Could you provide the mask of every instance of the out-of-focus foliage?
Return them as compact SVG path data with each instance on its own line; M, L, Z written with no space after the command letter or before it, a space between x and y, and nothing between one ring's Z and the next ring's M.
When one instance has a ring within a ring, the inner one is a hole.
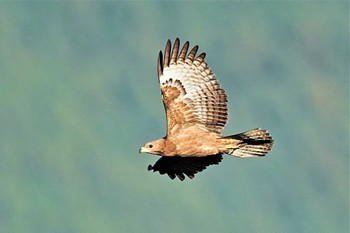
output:
M192 232L349 232L349 202L349 4L345 2L196 2L183 2L0 2L0 232ZM165 135L165 118L156 76L156 61L159 50L164 48L166 40L176 38L200 45L200 52L206 52L208 62L229 96L230 121L223 133L227 135L258 127L269 129L275 140L273 151L264 159L237 159L226 155L221 165L211 167L193 180L175 181L147 171L147 164L156 162L157 156L138 154L139 147L146 142Z

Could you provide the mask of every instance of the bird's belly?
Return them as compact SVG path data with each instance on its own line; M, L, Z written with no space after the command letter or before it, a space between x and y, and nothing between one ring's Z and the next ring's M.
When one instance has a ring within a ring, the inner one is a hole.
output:
M176 147L175 152L176 155L184 157L198 157L211 155L219 153L216 146L212 141L213 140L206 140L202 138L197 138L193 139L189 138L188 139L179 141L174 143Z

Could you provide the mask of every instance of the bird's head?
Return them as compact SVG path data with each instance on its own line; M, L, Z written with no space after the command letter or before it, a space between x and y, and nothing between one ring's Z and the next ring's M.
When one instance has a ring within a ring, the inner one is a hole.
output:
M159 155L162 155L164 150L165 144L165 139L157 139L159 140L149 142L144 145L144 146L140 148L139 153L147 153Z

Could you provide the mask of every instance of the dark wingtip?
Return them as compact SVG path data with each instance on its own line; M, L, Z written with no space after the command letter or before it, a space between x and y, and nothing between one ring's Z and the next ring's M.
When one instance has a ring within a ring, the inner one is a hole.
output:
M206 55L206 53L204 52L202 53L197 57L201 57L199 58L205 59Z
M170 59L171 53L171 41L169 38L168 41L167 41L164 53L164 61L163 66L169 66Z
M163 73L164 67L163 60L163 56L162 51L160 51L158 56L157 69L158 75L158 79Z
M187 57L189 60L193 61L199 48L199 46L197 45L195 45L190 52Z
M180 42L179 38L176 38L175 42L174 43L172 51L170 57L171 57L170 60L169 64L176 64L178 55Z
M187 53L188 51L189 45L189 41L186 41L181 50L178 58L178 61L184 61Z
M182 181L186 178L185 177L182 173L179 173L175 175Z
M170 179L173 180L174 180L176 176L174 175L176 174L171 173L167 173Z

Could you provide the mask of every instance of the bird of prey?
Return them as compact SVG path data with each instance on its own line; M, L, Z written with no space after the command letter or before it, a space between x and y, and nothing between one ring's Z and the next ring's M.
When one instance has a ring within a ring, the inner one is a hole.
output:
M167 132L165 137L147 143L138 151L162 156L153 166L149 165L148 170L162 174L166 174L173 180L176 176L181 180L185 180L185 175L192 179L196 173L202 171L211 165L221 163L222 155L226 154L242 158L251 157L262 157L270 151L273 144L273 140L268 131L257 128L242 133L229 136L222 136L221 131L224 127L228 119L227 96L219 84L214 74L205 61L206 54L202 53L197 56L198 44L189 51L189 41L185 43L180 52L180 42L177 37L172 48L170 39L167 43L163 54L160 50L157 64L158 76L167 122Z

